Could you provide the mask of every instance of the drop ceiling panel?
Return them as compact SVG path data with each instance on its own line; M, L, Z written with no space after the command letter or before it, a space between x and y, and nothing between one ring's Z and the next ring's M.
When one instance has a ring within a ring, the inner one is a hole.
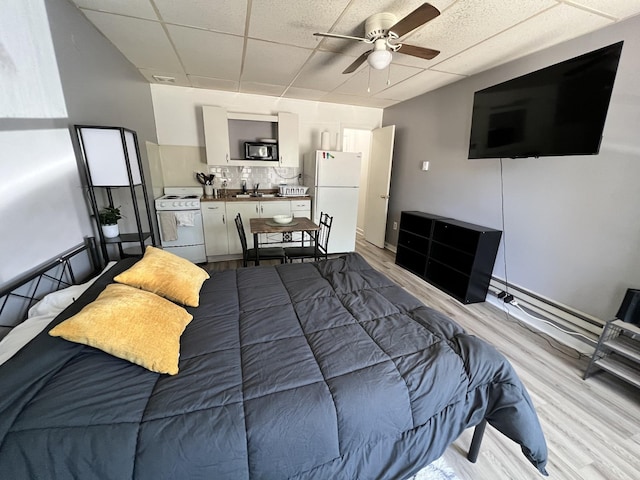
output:
M188 74L236 81L239 79L244 41L242 37L183 27L168 25L167 29L172 40Z
M371 69L366 64L364 68L354 75L350 75L347 81L334 90L335 93L360 96L364 97L373 95L414 75L423 71L412 67L392 65L389 68L382 70Z
M165 22L202 28L230 34L243 35L245 28L247 9L247 0L218 0L214 2L210 0L189 0L187 9L184 1L168 0L153 0Z
M393 100L370 97L364 97L349 95L345 95L332 92L322 97L321 101L343 104L347 102L352 105L380 108L385 108L392 105L397 102Z
M299 0L294 2L286 0L252 0L251 21L249 28L249 37L302 47L313 48L317 47L317 41L313 34L314 32L327 31L333 25L349 2L349 0Z
M158 20L157 16L149 0L141 0L137 1L125 0L72 0L78 7L107 12L147 19Z
M626 0L622 1L604 0L573 0L572 3L576 5L580 5L593 10L616 17L616 19L622 19L637 14L640 9L640 0Z
M289 87L286 91L283 96L287 98L291 98L298 99L314 101L320 100L322 97L326 95L326 91L317 90L295 87Z
M342 74L342 71L346 69L356 58L327 52L316 52L314 55L304 67L293 84L293 86L318 90L331 91L349 79L349 75Z
M187 75L193 87L217 90L232 91L238 91L238 81L219 79L215 78L205 77L194 75Z
M432 65L436 65L447 58L472 46L522 21L547 9L558 5L557 0L522 0L506 2L502 0L465 0L453 4L446 12L405 38L407 43L440 50L441 54L435 59Z
M294 78L297 73L312 53L312 50L249 39L247 45L242 76L242 83L246 81L287 86Z
M581 34L603 27L612 22L603 17L584 10L574 8L566 5L559 6L529 20L518 29L509 30L486 41L462 53L439 64L436 68L449 72L470 75L507 62L528 54L533 53ZM571 31L566 29L567 24L575 25Z
M84 11L87 17L137 68L151 68L170 71L183 71L173 48L167 38L160 23L151 21L92 11Z
M396 85L382 91L375 95L376 98L380 98L391 99L399 101L403 101L414 97L415 96L457 81L466 77L458 75L441 72L427 70L412 77Z
M239 91L245 93L262 94L260 95L278 96L282 95L286 87L282 85L275 85L255 82L241 81Z

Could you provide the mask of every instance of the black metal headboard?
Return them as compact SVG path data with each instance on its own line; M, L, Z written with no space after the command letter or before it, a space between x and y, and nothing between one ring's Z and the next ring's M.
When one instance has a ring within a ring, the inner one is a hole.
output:
M29 309L47 294L75 284L82 283L99 272L100 264L97 255L95 240L93 237L87 237L84 243L80 244L26 273L22 277L3 286L0 291L0 338L4 337L11 329L26 319Z

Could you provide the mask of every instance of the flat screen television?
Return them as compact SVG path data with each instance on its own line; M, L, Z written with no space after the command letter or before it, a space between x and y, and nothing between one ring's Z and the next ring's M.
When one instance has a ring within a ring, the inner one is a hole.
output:
M608 46L476 92L474 98L469 150L469 159L492 158L514 158L571 155L593 155L599 152L602 134L622 48L623 42Z

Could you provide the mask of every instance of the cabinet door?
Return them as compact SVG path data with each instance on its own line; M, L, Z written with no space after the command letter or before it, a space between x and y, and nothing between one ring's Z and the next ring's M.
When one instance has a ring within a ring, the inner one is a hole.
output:
M224 202L203 202L201 207L203 220L205 241L206 256L228 255L228 248L227 221Z
M260 217L259 210L259 202L255 201L241 202L226 202L226 210L228 219L227 226L227 231L229 243L229 254L242 254L242 248L235 223L235 216L240 213L245 231L248 248L253 248L253 236L250 231L250 218L255 218Z
M203 106L203 118L207 165L227 165L230 158L228 119L226 109L215 106Z
M287 215L291 215L291 202L288 200L284 200L282 201L268 201L260 202L260 217L265 218L270 218L276 215L281 215L279 214Z
M291 210L294 217L306 217L311 219L311 200L291 200Z
M278 142L280 161L280 167L290 167L299 168L299 153L298 122L298 118L296 114L281 112L278 115Z
M290 215L291 213L291 203L288 199L284 201L270 201L260 202L260 217L265 218L271 218L275 215L281 215L279 214ZM284 246L283 242L288 240L287 234L276 233L278 234L264 234L260 235L260 240L261 244L268 244L268 246ZM284 234L286 238L282 238Z

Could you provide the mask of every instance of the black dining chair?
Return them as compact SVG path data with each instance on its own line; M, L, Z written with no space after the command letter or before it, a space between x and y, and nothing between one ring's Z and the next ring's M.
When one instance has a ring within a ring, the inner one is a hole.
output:
M319 228L317 235L317 240L314 245L295 247L285 247L284 249L287 261L291 262L295 259L300 259L301 263L306 258L313 258L315 261L321 258L328 259L328 244L333 218L333 217L321 211L320 217Z
M254 248L249 249L247 246L247 240L240 213L239 212L235 218L236 227L238 231L243 253L243 266L247 268L249 260L250 261L256 262L256 253ZM280 263L285 263L286 256L283 248L279 247L266 247L260 248L259 246L259 260L280 260Z

